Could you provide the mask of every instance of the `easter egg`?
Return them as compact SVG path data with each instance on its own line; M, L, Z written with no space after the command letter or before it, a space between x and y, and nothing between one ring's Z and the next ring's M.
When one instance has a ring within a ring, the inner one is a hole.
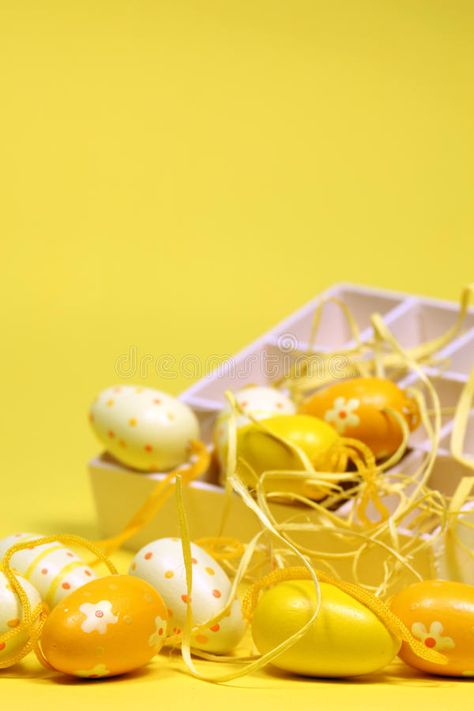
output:
M54 607L57 603L72 591L96 578L95 572L74 552L59 542L53 542L16 552L11 559L11 566L27 579L38 591L43 599L50 607ZM17 543L33 540L43 537L39 534L31 533L21 533L12 535L0 540L0 560L4 556L8 549Z
M397 654L400 644L372 611L334 585L320 583L321 605L317 618L304 635L292 646L273 660L272 664L280 669L301 675L323 677L350 677L375 672L390 663ZM252 635L259 652L265 654L287 639L309 621L316 606L316 591L311 580L282 582L266 590L259 599L252 621Z
M111 575L93 581L73 592L53 609L46 621L41 638L41 648L46 659L54 669L74 676L90 678L113 676L131 671L144 665L159 652L166 636L167 610L161 597L154 588L143 580L125 575Z
M199 438L199 424L193 411L183 402L163 392L149 388L122 385L109 388L101 392L91 407L90 420L93 430L108 452L123 464L142 471L167 471L186 462L189 457L189 448L191 441Z
M258 421L281 415L296 414L296 408L292 400L275 388L267 386L247 386L233 393L235 400L241 410L236 417L236 423L237 429L250 423L248 414ZM227 425L232 409L228 401L217 417L214 432L214 442L220 466L225 467L225 458L227 449L228 435Z
M252 423L241 428L237 434L237 455L243 459L258 476L267 471L302 471L304 467L299 456L288 447ZM302 450L316 469L320 461L337 442L339 438L334 429L322 420L306 415L299 414L274 417L265 420L264 425L272 433L288 441ZM265 490L291 491L305 493L303 480L292 481L291 476L286 480L268 481ZM241 464L238 468L239 475L250 486L255 484L252 476L247 467Z
M440 581L424 581L410 585L396 595L391 602L391 609L399 616L415 637L428 648L437 650L448 658L447 665L441 665L421 659L412 652L406 643L403 643L399 655L406 663L422 671L444 676L459 676L474 677L474 586L460 582Z
M188 599L184 561L180 538L163 538L149 543L138 552L131 564L130 573L147 581L158 591L163 598L169 611L169 622L168 633L175 636L182 632L185 622ZM194 626L203 625L221 611L227 603L231 590L231 584L227 575L220 565L203 549L192 542L191 546L192 560L192 609ZM245 623L242 616L240 599L233 600L229 614L218 622L192 635L192 645L200 649L216 653L228 652L236 646L245 632Z
M18 627L23 617L22 607L19 599L17 595L12 589L8 580L4 574L0 572L0 635ZM13 637L5 641L0 641L0 662L8 655L20 650L28 641L28 632L24 631ZM16 575L17 580L19 581L26 594L32 609L41 602L41 598L37 590L25 579L19 575Z
M375 377L362 377L343 381L330 385L317 392L304 401L300 408L301 413L318 417L326 421L342 436L358 439L366 444L377 458L384 458L394 453L402 442L402 431L399 423L394 416L383 410L387 408L397 411L406 421L411 432L421 423L418 408L415 400L411 398L393 382L387 379Z

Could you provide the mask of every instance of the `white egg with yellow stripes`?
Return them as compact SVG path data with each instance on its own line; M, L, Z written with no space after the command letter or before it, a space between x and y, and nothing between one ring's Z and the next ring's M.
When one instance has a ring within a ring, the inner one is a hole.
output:
M18 628L22 620L23 614L22 607L18 596L12 588L5 574L0 571L0 636ZM20 631L18 634L10 637L4 641L0 637L0 664L4 658L8 657L18 651L28 642L29 636L28 631ZM19 575L15 577L21 585L29 601L32 611L41 601L41 597L38 591L25 579Z
M199 439L199 424L196 416L189 406L180 400L161 391L150 388L125 385L118 385L103 390L91 406L89 417L93 430L108 452L123 464L141 471L166 471L185 464L189 460L191 442Z
M74 552L59 542L50 542L30 548L23 549L14 553L11 559L11 567L33 585L40 594L42 599L52 608L69 593L79 588L97 577L93 570ZM0 561L10 547L18 543L23 543L29 540L33 541L42 537L41 535L32 533L22 533L12 535L0 540Z
M191 646L213 653L228 653L242 640L246 627L242 613L240 599L235 599L224 617L216 622L211 621L226 607L231 591L231 582L224 570L205 550L191 542L192 568L192 592L191 599L194 627L200 627L192 633ZM131 564L130 574L144 579L158 591L166 603L169 613L168 636L181 635L185 624L188 601L185 567L181 543L179 538L162 538L149 543L137 553Z

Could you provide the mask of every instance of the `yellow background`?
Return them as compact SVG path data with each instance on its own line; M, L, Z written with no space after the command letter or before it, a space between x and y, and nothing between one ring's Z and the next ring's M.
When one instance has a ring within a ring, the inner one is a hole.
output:
M324 288L341 280L451 298L473 277L474 3L442 0L195 0L0 0L0 40L1 428L1 535L17 530L66 531L96 536L95 518L85 470L87 459L99 449L86 424L87 406L97 391L114 382L117 358L134 348L139 357L163 354L207 356L232 353ZM16 707L80 709L86 704L103 708L154 707L211 708L255 704L261 707L377 708L451 707L473 690L468 683L417 678L406 671L394 687L383 687L384 677L332 685L264 674L224 687L209 686L180 674L161 658L150 670L120 681L80 685L61 679L53 682L32 663L2 674L2 703L7 693ZM184 375L164 382L149 369L133 379L177 392L191 383Z

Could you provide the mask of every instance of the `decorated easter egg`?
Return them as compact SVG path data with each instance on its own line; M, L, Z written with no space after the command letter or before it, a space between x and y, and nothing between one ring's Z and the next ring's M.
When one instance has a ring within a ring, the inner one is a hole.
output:
M437 539L438 530L434 531L435 540L433 545L434 555L434 563L436 574L440 579L455 580L474 585L474 561L472 555L474 548L474 502L470 501L462 506L458 515L452 522L452 526Z
M144 580L125 575L112 575L92 581L74 592L56 606L47 619L41 637L41 648L45 657L54 669L74 676L92 678L112 676L128 672L145 665L160 650L166 636L167 620L166 606L158 592Z
M340 435L361 440L369 447L377 458L384 458L394 453L401 443L403 437L400 425L394 416L385 411L386 407L398 412L405 419L410 430L416 429L420 422L418 407L415 400L411 398L393 382L387 379L375 377L362 377L335 383L320 390L304 401L300 408L300 412L326 420Z
M178 635L182 632L185 622L188 599L184 561L180 538L163 538L149 543L138 552L131 564L130 573L147 581L162 595L169 612L168 635ZM220 565L205 551L195 544L191 544L193 578L192 583L192 602L193 626L203 625L221 612L228 600L231 590L231 584L227 575ZM228 652L236 646L245 632L245 625L242 614L240 600L233 601L229 614L218 622L193 634L192 645L200 649L216 653Z
M18 627L23 617L22 607L19 599L17 595L12 589L5 575L0 572L0 635ZM5 641L0 641L0 662L6 657L17 651L27 643L28 639L28 632L25 631ZM41 601L40 594L29 582L19 575L16 576L26 594L32 609L36 607Z
M273 660L272 664L283 670L307 676L328 677L350 677L375 672L390 663L397 654L400 644L372 611L338 588L330 584L320 583L321 605L317 618L304 635L292 646ZM269 652L296 632L310 619L316 606L316 594L313 583L307 580L280 583L262 593L255 610L252 622L252 635L258 650L263 654Z
M250 423L248 414L258 421L281 415L290 415L296 413L296 407L290 398L271 386L247 386L234 393L235 400L241 410L236 417L236 423L237 429ZM220 465L224 467L228 437L228 422L232 407L227 401L225 406L217 417L214 432L214 441Z
M437 675L474 677L474 586L459 582L440 581L424 581L410 585L396 595L391 602L391 609L399 616L415 637L427 647L438 651L447 657L448 663L444 665L435 664L415 656L406 643L403 643L399 655L406 663L418 669Z
M298 454L276 438L253 423L239 429L237 435L237 455L245 461L257 476L267 471L302 471L304 467ZM273 434L295 445L304 452L313 466L317 469L323 458L339 439L338 435L332 427L323 421L311 416L300 414L296 415L284 415L264 420L265 427ZM290 476L288 480L269 481L265 488L297 492L299 486L298 481L292 481ZM250 486L256 484L253 477L247 466L239 464L238 471L242 479Z
M27 579L38 591L43 599L50 607L54 607L58 602L72 591L91 581L97 574L74 552L59 542L53 542L16 552L12 557L11 562L12 567ZM21 533L12 535L0 540L0 560L4 556L7 550L16 543L37 539L43 537L39 534L31 533Z
M189 457L189 448L191 441L199 438L199 424L193 411L183 402L163 392L149 388L122 385L109 388L101 392L91 407L90 420L93 430L108 452L121 462L126 465L142 471L166 471L185 463Z

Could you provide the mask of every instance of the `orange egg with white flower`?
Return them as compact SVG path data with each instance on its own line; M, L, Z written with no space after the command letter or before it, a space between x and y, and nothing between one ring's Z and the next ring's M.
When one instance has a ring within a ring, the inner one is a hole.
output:
M430 581L426 580L409 586L397 594L391 601L391 608L410 630L414 637L420 641L428 648L435 650L446 656L447 664L441 665L424 660L414 654L404 641L399 655L406 663L418 669L434 674L446 676L474 677L474 586L459 582L443 580Z
M373 377L360 377L335 383L318 391L306 399L300 407L300 412L320 418L329 424L342 436L360 440L368 446L376 457L382 459L394 453L403 441L403 431L399 421L392 411L396 412L406 423L410 431L416 430L420 422L420 417L417 402L395 383L385 378Z
M90 678L106 677L126 673L144 665L160 651L166 636L168 614L164 601L157 591L144 580L125 575L113 575L94 580L68 595L52 611L45 624L41 638L41 649L48 663L56 670L79 677Z

